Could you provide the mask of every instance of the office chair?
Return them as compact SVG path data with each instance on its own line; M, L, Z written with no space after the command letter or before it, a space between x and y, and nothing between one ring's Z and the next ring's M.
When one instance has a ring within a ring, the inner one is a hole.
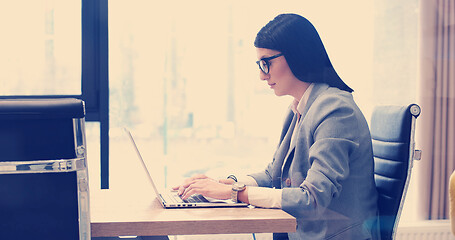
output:
M63 99L0 99L0 239L41 239L90 240L90 223L88 177L86 161L85 122L85 110L83 101L71 98Z
M370 128L373 144L374 166L374 176L378 194L379 228L382 240L390 240L394 238L402 209L409 182L413 159L419 160L421 152L415 149L414 134L415 136L415 122L421 111L419 106L415 104L405 106L378 106L374 108L371 119Z

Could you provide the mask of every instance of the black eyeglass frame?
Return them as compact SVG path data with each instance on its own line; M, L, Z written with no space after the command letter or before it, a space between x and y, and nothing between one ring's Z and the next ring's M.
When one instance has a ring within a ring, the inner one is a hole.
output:
M270 69L270 60L274 59L278 57L283 56L283 53L279 53L279 54L274 55L270 57L260 59L259 61L256 61L256 64L258 64L259 68L263 73L268 74ZM261 62L264 62L266 67L267 67L266 72L263 68L261 64Z

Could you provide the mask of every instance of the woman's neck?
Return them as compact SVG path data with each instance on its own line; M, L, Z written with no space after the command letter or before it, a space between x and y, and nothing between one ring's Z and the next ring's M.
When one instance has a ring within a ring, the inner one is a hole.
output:
M297 85L294 92L290 95L294 97L296 101L300 101L305 92L311 84L312 83L303 82L302 80L301 84Z

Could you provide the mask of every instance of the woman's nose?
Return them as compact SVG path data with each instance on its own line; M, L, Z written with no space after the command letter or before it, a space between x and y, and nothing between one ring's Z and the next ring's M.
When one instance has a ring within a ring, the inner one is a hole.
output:
M265 74L262 70L259 70L259 75L261 76L259 76L261 80L268 80L270 76L269 74Z

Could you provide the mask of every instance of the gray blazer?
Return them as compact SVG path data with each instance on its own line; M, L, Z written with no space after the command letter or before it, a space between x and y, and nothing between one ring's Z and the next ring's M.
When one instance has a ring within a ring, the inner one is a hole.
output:
M351 93L330 87L326 84L315 84L299 122L292 111L287 115L281 136L279 145L272 161L264 171L251 175L261 187L269 187L282 188L282 209L297 218L297 232L288 234L290 239L309 239L313 240L326 239L376 239L377 233L372 230L377 218L377 194L374 182L372 144L368 125L362 113L354 101ZM296 139L291 147L291 137L294 127L298 127Z

